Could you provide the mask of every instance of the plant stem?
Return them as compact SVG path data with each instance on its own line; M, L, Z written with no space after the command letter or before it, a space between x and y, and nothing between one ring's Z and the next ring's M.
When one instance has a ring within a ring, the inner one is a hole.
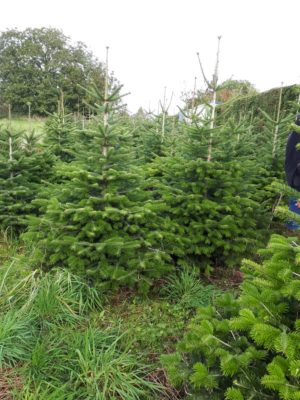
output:
M162 111L162 131L161 142L165 141L164 140L165 132L165 124L166 112L165 108L166 102L166 86L164 89L164 97Z
M60 104L60 108L62 115L62 119L64 125L65 120L64 119L64 94L62 88L61 91Z
M192 98L192 116L195 112L195 105L196 89L197 81L197 77L195 77L194 80L194 86Z
M8 107L8 130L9 136L8 140L9 148L9 161L11 162L13 159L13 150L12 145L13 147L12 140L11 122L11 104L9 104ZM10 179L14 178L13 177L13 172L10 172Z
M282 82L279 96L278 108L277 112L276 121L274 130L273 145L272 154L272 158L274 159L276 155L277 146L278 138L279 127L280 115L282 100L283 84Z
M207 162L210 162L212 157L212 148L213 130L215 126L216 103L217 98L217 94L218 74L219 60L220 48L220 44L221 36L218 36L218 45L216 61L215 69L212 82L210 86L213 91L212 108L211 120L210 125L210 129L211 129L209 141L208 150Z
M31 114L31 104L29 101L28 106L28 121L29 129L30 133L32 131L32 127Z

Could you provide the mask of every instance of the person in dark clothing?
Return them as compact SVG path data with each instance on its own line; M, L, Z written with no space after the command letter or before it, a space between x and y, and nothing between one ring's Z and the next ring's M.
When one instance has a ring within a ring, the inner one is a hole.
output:
M300 192L300 134L293 130L289 135L286 146L285 164L285 168L286 178L288 185ZM294 123L298 126L300 126L300 114L298 114ZM299 143L299 148L297 148L298 146Z

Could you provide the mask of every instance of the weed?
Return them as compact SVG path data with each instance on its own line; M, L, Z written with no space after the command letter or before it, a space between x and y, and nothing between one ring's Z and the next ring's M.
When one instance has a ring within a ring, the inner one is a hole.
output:
M166 298L173 303L179 304L188 309L208 305L210 304L214 296L218 294L218 293L212 285L203 285L198 276L196 271L194 270L183 269L178 275L174 275L169 278L165 287L161 291Z
M67 385L61 385L57 387L56 386L45 381L41 383L35 387L34 382L29 380L25 386L24 386L22 391L13 393L15 400L77 400L75 394L69 391Z
M11 310L5 314L0 315L0 368L12 367L21 361L23 361L30 359L31 349L34 345L36 339L35 338L36 331L32 320L32 316Z
M131 400L138 400L146 397L149 392L157 392L159 386L145 379L146 373L146 369L130 351L129 349L120 350L119 345L122 335L116 337L108 344L104 337L100 335L100 347L99 344L99 332L94 329L89 329L81 336L81 346L76 350L78 363L72 374L79 390L85 392L85 399L102 400L122 399Z

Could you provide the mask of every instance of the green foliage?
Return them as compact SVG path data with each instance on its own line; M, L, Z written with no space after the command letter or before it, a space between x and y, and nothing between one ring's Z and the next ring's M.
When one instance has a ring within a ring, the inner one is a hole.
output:
M208 305L211 303L212 299L217 292L212 285L205 285L201 282L197 273L195 269L189 269L185 268L176 275L172 275L164 286L161 291L164 296L170 301L178 304L188 309L191 308L196 308L200 306Z
M55 387L54 385L43 382L44 383L39 385L34 389L32 389L32 385L28 381L21 391L18 391L14 394L14 398L18 400L37 400L35 399L44 400L75 400L76 396L74 393L70 393L69 389L65 386Z
M273 177L266 168L264 162L258 163L255 158L254 143L244 122L236 126L233 121L212 131L208 121L193 121L191 125L171 126L166 115L164 136L160 136L158 148L153 136L161 134L158 121L146 120L143 133L139 118L132 126L125 117L119 119L119 90L112 92L106 100L95 86L88 94L94 98L93 110L97 115L87 128L78 130L68 118L61 115L54 115L48 125L49 131L45 143L61 160L56 167L55 183L46 187L32 203L35 207L39 207L40 217L30 217L30 228L24 237L27 243L34 243L35 264L47 270L57 267L67 267L73 272L87 277L90 282L105 288L138 285L141 292L146 292L154 280L173 270L175 265L193 264L208 274L215 265L236 266L241 258L252 253L267 237L266 229L272 217L271 210L274 193L265 189ZM209 138L212 132L213 161L206 161ZM176 146L168 148L175 136L180 139Z
M131 344L118 329L109 327L99 328L98 324L102 317L102 300L97 292L77 277L66 271L57 271L51 274L31 273L24 277L17 278L11 266L3 275L4 282L1 286L0 329L0 369L13 367L22 384L13 395L17 399L95 399L108 400L113 398L124 399L149 399L155 397L160 391L160 386L146 379L149 370L132 350ZM97 318L97 324L92 325L91 311ZM10 280L10 275L15 276L15 281ZM14 384L11 385L13 391Z
M189 257L193 264L197 265L204 270L209 271L210 267L217 264L236 265L240 257L250 254L262 238L267 223L268 211L254 198L257 194L255 186L251 184L251 173L246 162L229 161L225 164L220 162L209 162L199 159L189 161L181 157L166 157L155 162L149 170L149 184L156 199L161 199L162 203L168 206L164 208L164 216L173 222L173 229L175 229L179 240L172 250L175 257L185 259Z
M274 234L267 248L261 251L262 262L258 263L248 260L243 261L243 270L246 278L241 287L241 292L237 300L227 294L217 299L213 307L200 308L192 321L184 338L178 345L177 355L167 355L162 358L163 363L170 372L170 379L178 385L189 384L191 392L206 399L210 392L220 398L233 399L255 398L284 399L298 399L300 394L299 366L300 342L298 318L300 296L299 295L299 265L297 258L300 246L296 238L286 238Z
M12 104L13 112L21 114L27 114L29 102L33 114L44 115L48 112L55 112L57 108L57 101L63 94L65 105L70 111L77 112L83 107L84 101L88 100L85 90L93 80L100 89L104 92L104 78L105 74L103 65L91 54L83 43L72 44L69 39L61 31L51 28L28 28L23 31L13 29L2 32L0 36L0 104ZM114 79L112 75L109 82L114 85Z
M157 278L172 268L172 261L168 251L168 242L174 235L168 231L167 221L158 215L156 202L151 200L148 194L142 190L142 172L134 164L134 158L129 135L120 136L120 132L115 130L116 120L116 102L119 98L119 90L112 93L106 103L99 92L95 89L95 110L98 110L98 116L89 127L91 134L87 142L83 141L79 146L77 157L73 163L61 164L61 175L65 177L55 185L51 186L51 198L46 198L34 201L43 213L41 217L30 219L30 228L24 237L26 241L35 244L36 263L49 270L54 267L66 267L77 274L87 276L90 282L107 287L138 284L141 291L147 291L153 278Z
M237 121L243 117L247 119L247 123L251 122L254 113L261 109L265 112L273 117L275 117L277 109L280 90L280 88L275 88L265 92L252 95L248 95L240 98L234 99L226 104L222 105L222 112L219 119L223 120L229 116ZM291 113L295 114L297 112L297 108L295 108L295 104L298 98L299 92L299 86L295 85L291 86L283 87L283 95L282 116L285 117Z
M205 389L210 390L215 388L218 386L216 378L212 375L210 374L205 365L199 362L198 362L193 365L193 372L190 377L190 381L196 389L197 388L204 387Z
M244 400L244 397L239 389L234 388L230 388L226 390L226 395L225 399L228 400Z
M59 112L52 115L47 122L42 145L37 142L35 135L29 134L12 140L20 155L19 172L14 175L7 166L7 158L11 157L7 144L10 138L3 135L3 177L1 182L0 211L2 206L3 229L15 225L11 229L20 231L30 225L24 236L26 250L33 253L33 266L48 270L55 268L67 268L73 273L85 277L90 284L106 289L128 286L138 286L140 292L147 292L155 280L187 265L194 265L197 270L209 274L215 266L237 266L242 257L249 256L268 239L269 227L273 217L272 210L277 196L269 183L281 177L280 164L282 160L283 138L287 128L287 117L278 121L263 111L266 121L264 135L254 130L254 116L250 124L242 117L237 124L234 118L212 128L209 114L205 119L195 114L185 121L180 121L164 112L157 116L140 114L131 118L120 110L120 89L111 89L105 97L97 84L86 91L86 97L91 100L89 108L94 115L85 126L80 127L66 114L61 100ZM275 124L281 136L274 160L270 144ZM56 163L47 177L48 157ZM207 162L208 148L212 146L212 159ZM13 155L13 161L18 160L17 151Z
M164 299L158 301L157 299L145 299L138 301L135 297L132 301L128 300L119 305L111 305L105 308L103 318L100 322L101 326L112 326L120 329L125 333L124 340L128 340L135 352L140 355L146 360L157 358L162 353L169 351L182 335L186 325L186 322L191 314L190 309L186 309L182 305L169 303Z
M32 322L33 322L32 317L21 312L18 313L11 311L7 313L0 315L0 368L11 367L15 366L18 362L27 360L29 358L30 350L34 343L34 335L36 332Z
M217 102L222 103L242 97L247 96L252 96L258 93L253 84L246 80L240 80L228 79L217 86ZM185 108L190 109L199 105L207 104L211 101L212 97L211 93L207 90L198 90L197 93L192 92L184 93L183 99L185 103Z
M43 150L37 140L34 134L25 134L21 132L14 132L9 125L7 128L0 127L0 228L3 230L8 230L13 233L17 233L26 227L26 216L37 214L37 208L30 202L35 198L42 183L51 177L52 173L53 159L47 150Z
M43 325L53 324L57 325L69 323L73 323L88 311L101 305L98 293L76 277L65 271L58 271L53 276L47 275L36 282L36 288L31 297L31 307L36 319Z
M118 342L121 338L115 337L105 341L100 337L100 344L98 341L99 332L93 330L89 330L83 335L81 335L80 342L75 346L78 360L76 363L76 371L74 375L75 383L78 387L78 391L87 395L86 399L108 399L119 398L135 400L145 397L147 390L153 390L156 388L154 384L148 382L141 376L145 374L145 369L141 367L135 357L131 354L129 348L120 352L118 348Z
M67 271L59 270L51 274L41 274L40 271L28 272L24 274L26 276L18 276L11 265L7 268L7 273L3 275L0 290L1 297L0 306L2 311L15 307L22 309L25 313L30 310L32 318L41 325L50 326L53 324L58 325L68 323L73 323L83 315L97 308L101 308L101 300L97 291L89 286L76 276ZM16 284L13 282L17 280Z
M10 124L13 131L19 131L24 132L28 131L30 132L34 132L38 137L43 134L44 125L47 119L39 117L40 118L36 117L30 119L25 117L18 117L12 116L14 117L10 120L7 118L1 118L1 123L4 127Z
M44 87L41 96L36 92L34 110L42 114L47 97L51 113L42 138L33 132L15 132L10 121L8 127L0 129L0 227L3 233L0 244L0 368L14 368L23 379L22 392L15 395L19 399L101 399L148 400L159 397L159 386L149 382L160 380L162 369L153 370L162 351L170 354L161 357L171 382L194 400L299 399L299 349L300 253L297 239L274 236L256 261L244 260L243 265L245 280L237 297L230 293L221 294L199 279L201 273L210 274L213 268L237 266L242 258L254 254L258 246L266 242L272 229L273 210L278 202L277 196L282 177L283 148L289 127L285 89L283 95L283 109L277 114L278 99L271 111L261 106L262 111L219 116L213 129L209 113L204 117L192 110L183 122L164 113L156 116L142 113L130 118L120 107L120 88L114 89L111 77L109 93L103 94L103 72L101 68L97 82L87 91L71 86L66 72L58 93L54 76L49 87ZM21 60L32 48L39 54L35 41L29 42L30 35L40 36L60 45L52 55L54 65L60 64L60 55L66 54L66 64L71 60L63 48L65 38L56 30L27 30L22 33L8 31L0 37L0 52L11 52L10 42L16 33L16 57ZM2 93L22 111L33 94L25 85L22 99L18 98L20 87L4 87L7 82L1 80ZM79 111L83 99L88 101L89 120L79 126L63 107ZM22 255L17 255L7 239L10 233L18 233L29 227L23 235ZM152 285L163 298L151 300L144 295ZM228 82L222 89L224 96L242 86ZM82 76L75 63L70 74L74 83ZM85 88L94 73L95 62L81 83ZM81 44L77 50L79 65L87 54ZM111 293L110 305L104 308L103 293ZM121 304L123 294L136 294ZM58 94L60 98L59 110L55 113ZM286 212L277 206L277 214ZM212 158L207 161L210 145ZM170 353L179 340L176 352ZM38 73L33 83L42 78ZM295 102L289 104L294 111Z
M54 155L60 160L66 162L71 162L74 158L74 154L78 140L77 129L71 115L64 115L61 113L55 113L49 117L45 124L44 131L44 138L43 143L51 152Z

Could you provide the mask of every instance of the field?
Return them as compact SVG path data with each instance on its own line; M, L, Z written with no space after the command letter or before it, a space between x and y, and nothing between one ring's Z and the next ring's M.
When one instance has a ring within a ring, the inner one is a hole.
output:
M25 117L22 117L18 118L13 118L11 122L12 129L19 131L30 131L33 129L35 133L39 135L43 133L43 129L45 121L45 118L39 118L35 117L31 119L31 121L27 120L29 119ZM0 125L6 128L9 124L9 120L7 118L4 118L0 119Z
M7 400L172 400L187 399L236 400L251 399L296 400L300 397L299 244L297 233L286 229L285 220L298 218L287 210L287 199L298 194L284 184L284 148L294 115L283 111L275 121L267 112L245 112L235 119L234 108L202 120L195 109L186 110L184 121L163 111L160 115L129 115L116 111L115 105L120 99L118 91L106 102L95 92L96 113L87 125L61 113L55 113L46 120L33 119L31 127L26 119L13 119L9 132L3 128L7 121L2 120L0 132L0 398ZM43 141L36 140L36 134L42 133Z

